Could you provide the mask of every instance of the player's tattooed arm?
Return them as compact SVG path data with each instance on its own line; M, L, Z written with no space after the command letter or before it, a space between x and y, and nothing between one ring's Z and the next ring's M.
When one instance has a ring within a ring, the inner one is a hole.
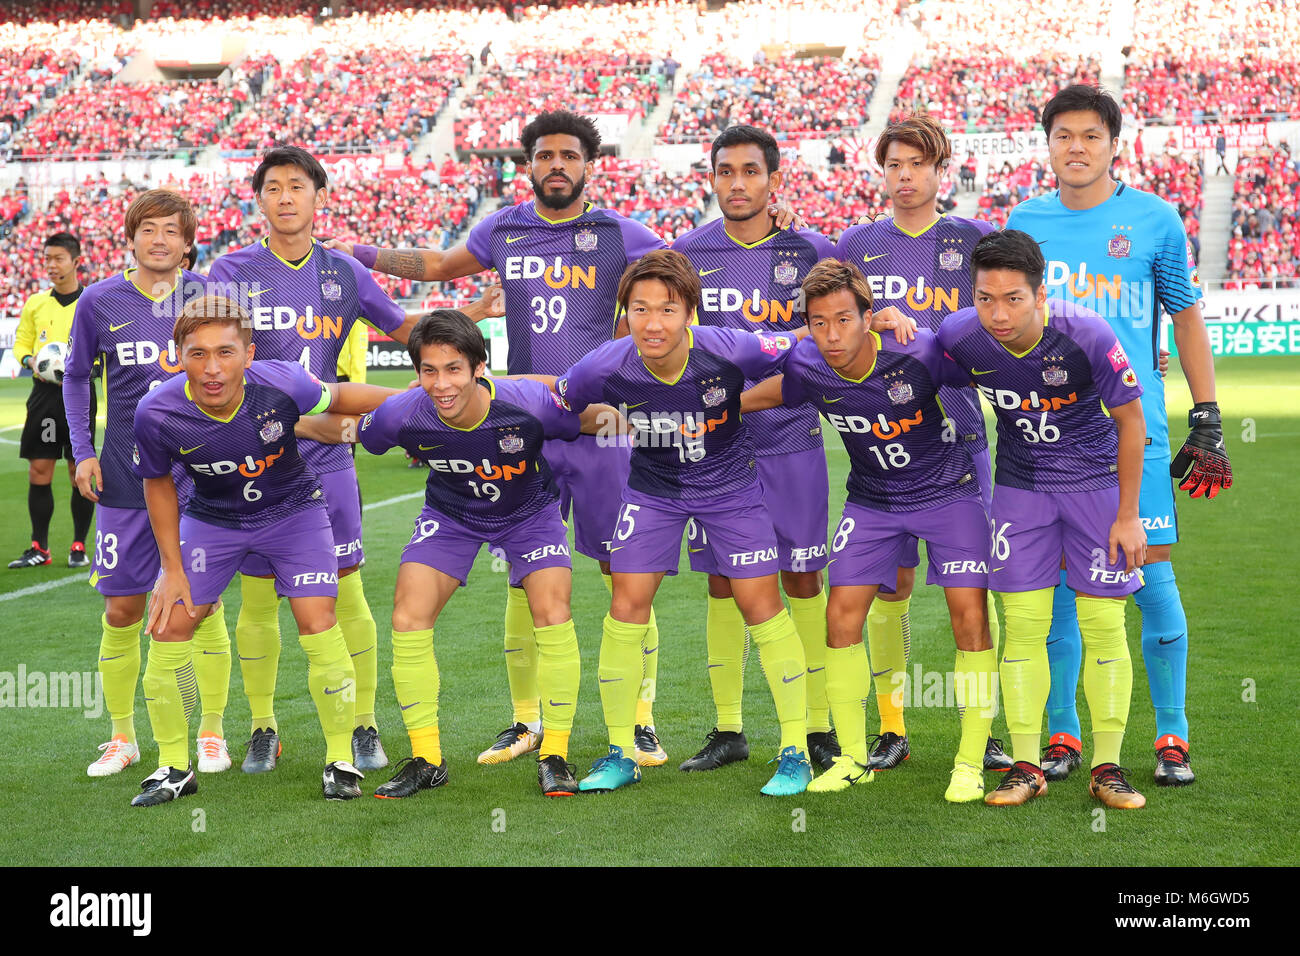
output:
M1118 560L1118 551L1123 549L1127 571L1131 571L1145 563L1146 551L1146 535L1139 514L1139 492L1142 475L1146 435L1145 422L1140 399L1136 399L1109 409L1118 431L1118 454L1117 469L1119 484L1119 509L1109 534L1109 559L1112 564Z
M782 391L783 375L777 375L767 379L752 387L743 391L740 398L740 410L742 414L772 408L782 404Z
M415 249L411 248L383 249L338 239L330 239L325 244L326 248L350 255L368 269L395 276L421 281L445 281L482 272L484 267L463 243L446 250Z
M161 572L153 590L145 632L155 637L166 630L177 601L181 602L191 618L196 617L188 580L185 574L179 532L179 505L172 477L169 473L159 477L143 478L143 487L148 515L160 556Z
M899 343L906 343L913 340L918 326L916 320L906 315L894 306L887 306L871 313L870 327L879 334L891 330Z

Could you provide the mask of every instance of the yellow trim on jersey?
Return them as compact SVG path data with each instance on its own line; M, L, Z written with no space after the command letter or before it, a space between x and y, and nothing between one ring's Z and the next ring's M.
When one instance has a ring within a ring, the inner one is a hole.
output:
M898 225L895 219L891 218L891 222L897 230L911 238L918 238L927 232L941 221L946 218L947 213L940 215L930 224L918 232L914 233L909 232Z
M835 374L842 379L856 384L860 384L866 380L872 373L877 363L881 349L881 340L879 334L874 330L868 329L869 335L874 339L876 350L871 365L861 378L854 378L844 375L836 369L831 369Z
M723 231L726 236L734 243L746 249L752 249L783 233L778 229L772 232L763 238L752 243L744 243L728 233L724 225Z
M189 380L187 380L184 387L184 391L187 399L191 401L195 406L199 410L209 418L221 423L230 423L241 408L246 392L241 390L240 400L234 410L230 413L229 417L223 418L212 414L205 409L194 400L191 393Z
M269 245L269 236L261 239L261 244L273 255L286 266L294 270L298 270L305 266L311 259L314 253L317 243L315 239L312 240L311 247L305 258L299 264L295 264L285 259L273 250Z
M128 282L143 296L154 302L160 302L168 298L175 292L176 288L180 281L181 271L179 267L176 271L176 279L171 287L162 296L156 297L151 295L136 285L130 277L131 273L139 271L136 267L132 267L124 270L123 275L124 279Z
M1023 358L1033 351L1042 340L1042 332L1030 347L1023 352L1017 353L1001 342L997 343L1016 358ZM1049 322L1050 314L1049 309L1045 303L1044 308L1043 328L1047 328Z
M554 220L547 219L537 211L537 202L535 199L531 206L532 212L543 222L549 225L556 225L574 221L584 215L594 207L594 202L588 201L584 201L584 208L579 214L564 219Z
M482 418L472 426L466 427L457 426L443 419L435 404L435 411L441 423L451 428L464 432L469 432L475 430L482 425L490 413L491 409L491 402L496 396L496 390L494 381L490 377L479 380L485 383L489 393L489 401L488 406Z
M688 341L688 352L687 359L675 377L671 380L667 380L660 377L646 365L643 357L638 349L638 356L641 360L644 368L654 377L659 381L668 385L676 385L681 379L689 363L690 351L694 346L692 330L689 325L685 329Z

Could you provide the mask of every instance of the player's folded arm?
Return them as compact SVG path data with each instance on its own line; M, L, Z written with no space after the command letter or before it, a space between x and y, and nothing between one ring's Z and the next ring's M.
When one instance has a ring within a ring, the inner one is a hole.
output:
M369 245L355 244L352 248L352 256L366 268L390 275L421 281L448 281L484 271L484 267L463 242L447 250L437 250L406 248L394 249L380 249Z
M769 409L783 404L783 389L784 375L777 375L766 379L754 386L743 391L740 397L740 410L742 414Z

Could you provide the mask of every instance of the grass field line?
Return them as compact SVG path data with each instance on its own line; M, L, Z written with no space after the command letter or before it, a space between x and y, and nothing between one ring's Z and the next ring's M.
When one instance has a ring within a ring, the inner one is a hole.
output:
M89 575L75 574L57 580L49 581L34 585L11 592L0 594L0 602L22 598L74 583L86 583Z
M395 504L424 497L425 492L421 490L422 491L409 493L371 503L364 504L362 508L363 512L385 507Z

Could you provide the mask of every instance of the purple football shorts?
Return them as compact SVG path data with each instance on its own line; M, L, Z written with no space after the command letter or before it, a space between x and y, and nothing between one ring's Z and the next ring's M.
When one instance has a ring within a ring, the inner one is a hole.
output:
M337 596L337 562L334 556L334 538L327 511L323 506L313 506L261 528L236 529L213 526L183 514L180 522L181 552L195 605L215 603L251 554L257 554L275 576L277 594L288 597Z
M549 440L544 443L543 455L552 471L560 494L560 514L566 521L571 513L576 551L599 561L608 561L610 557L610 537L619 513L619 493L627 484L630 468L631 446L625 439L615 443L597 436L583 434L573 441Z
M1054 587L1059 581L1060 562L1063 554L1067 565L1067 585L1077 593L1103 597L1123 597L1141 588L1141 573L1124 574L1125 558L1121 548L1116 564L1109 563L1109 530L1118 510L1119 487L1076 493L1034 491L998 485L993 498L990 588L1002 592L1022 592Z
M781 455L757 456L757 473L764 490L764 500L773 522L778 544L780 570L798 572L819 571L827 565L826 532L828 517L829 486L824 448L816 448ZM723 574L710 548L688 549L691 571L713 574Z
M553 567L571 568L571 556L567 541L567 530L557 507L548 505L529 517L515 523L506 531L492 535L470 528L426 504L415 521L413 533L401 556L401 563L413 562L427 565L456 579L464 585L481 546L487 544L492 555L510 564L509 585L518 588L532 571Z
M323 493L334 538L333 550L339 569L346 569L358 564L365 558L362 543L362 526L360 492L355 469L350 467L321 474L319 479ZM272 574L272 569L260 555L250 554L246 562L239 569L239 573L266 578Z
M137 595L150 592L157 580L160 568L160 557L146 509L108 507L101 503L96 506L94 555L90 583L103 596Z
M969 497L914 511L888 512L867 508L852 502L845 504L842 518L832 538L829 580L830 586L879 585L892 586L896 581L901 555L919 539L926 540L929 565L926 583L947 587L969 587L984 588L988 586L989 524L982 502L978 497Z
M677 572L683 531L687 531L687 551L710 550L715 566L728 578L751 578L776 573L779 569L777 539L759 484L751 488L710 499L679 500L654 497L625 487L611 546L611 571L616 573Z

